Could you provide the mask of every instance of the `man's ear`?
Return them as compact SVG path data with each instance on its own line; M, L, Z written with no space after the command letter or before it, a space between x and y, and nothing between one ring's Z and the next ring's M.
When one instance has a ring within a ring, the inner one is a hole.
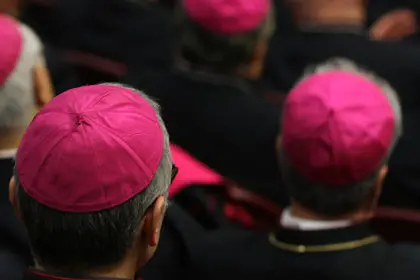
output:
M248 79L252 80L256 80L259 79L262 74L263 71L265 58L268 50L268 39L264 39L256 46L248 71L247 75L246 75Z
M166 198L163 196L159 196L155 201L152 206L147 212L145 217L143 221L143 231L142 229L143 234L146 239L147 245L151 247L155 247L158 245L160 236L161 229L166 209Z
M380 168L375 184L364 202L362 206L363 212L359 213L359 217L358 215L355 220L364 219L362 220L374 218L375 214L379 201L380 196L382 192L382 188L383 182L387 174L388 170L388 167L389 166L385 165Z
M376 208L378 204L380 196L381 196L383 183L388 172L388 167L389 166L385 165L380 168L377 180L373 189L372 188L371 200L369 208L373 210L373 212Z
M21 214L18 206L16 194L16 180L14 176L11 177L9 184L9 200L14 210L16 217L20 220L21 218Z
M379 173L375 188L376 188L377 196L376 198L379 199L380 193L381 195L383 183L385 179L387 174L388 174L388 165L383 165L379 171Z
M397 41L412 35L416 33L418 29L417 26L417 18L415 12L409 9L397 9L389 12L381 16L371 27L369 31L371 38L376 40Z
M54 91L51 79L49 72L47 68L44 63L35 66L33 70L33 76L35 91L34 91L38 109L42 109L45 105L53 99L54 95Z

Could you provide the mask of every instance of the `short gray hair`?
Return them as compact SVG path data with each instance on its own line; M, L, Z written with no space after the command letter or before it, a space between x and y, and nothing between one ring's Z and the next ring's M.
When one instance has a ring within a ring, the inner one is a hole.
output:
M323 64L308 67L304 73L302 80L313 74L322 73L335 70L340 70L360 75L376 84L388 99L393 111L395 119L395 128L393 141L387 155L382 162L373 173L363 180L340 188L330 188L324 185L309 181L302 177L290 164L282 149L280 149L279 155L283 177L288 188L292 198L310 209L324 215L334 217L350 213L358 208L369 195L378 179L380 169L389 159L398 141L402 134L402 117L401 106L396 93L393 89L386 81L367 71L359 67L354 63L346 59L338 58L330 60Z
M170 150L168 133L160 115L159 105L141 92L135 89L129 88L147 100L155 109L164 137L164 151L158 169L148 187L134 197L122 204L115 207L97 212L85 213L69 213L52 209L37 202L26 193L21 186L18 175L15 169L16 189L16 197L23 221L27 229L33 253L37 263L45 268L70 273L84 273L103 269L118 263L126 256L127 250L133 246L134 239L139 233L141 222L148 209L160 195L168 198L168 191L171 180L172 169L173 165ZM108 84L113 86L126 87L119 84Z

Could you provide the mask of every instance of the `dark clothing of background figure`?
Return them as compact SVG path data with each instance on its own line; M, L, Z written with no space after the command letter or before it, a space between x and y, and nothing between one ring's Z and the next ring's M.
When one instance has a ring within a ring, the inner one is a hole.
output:
M273 38L270 42L263 75L261 81L261 85L267 90L273 92L281 92L286 87L282 84L282 80L276 80L278 75L285 77L289 75L288 70L280 65L277 65L272 61L273 57L285 56L288 54L283 54L282 46L283 42L287 45L288 36L298 31L298 29L293 21L293 19L286 1L282 0L274 0L274 4L276 20L276 29ZM416 12L418 19L420 19L420 1L414 0L369 0L367 3L367 15L366 27L370 26L383 15L393 10L403 8L409 8ZM420 40L419 34L418 33L404 40L418 44ZM289 61L293 61L292 57Z
M14 161L12 158L2 158L0 161L0 168L2 171L0 177L0 249L0 279L15 280L20 280L24 273L25 269L32 261L26 233L22 224L16 218L12 207L9 201L9 182L13 173Z
M171 137L171 141L180 146L206 165L228 178L251 190L267 197L280 198L282 203L287 204L287 196L283 194L275 149L275 141L280 128L280 108L271 104L255 95L253 90L249 84L243 80L209 75L192 71L185 71L179 70L165 77L148 93L159 102L162 108L162 115Z
M203 240L195 247L194 258L192 264L194 275L200 275L200 280L227 279L255 280L256 279L275 280L284 278L302 280L306 279L323 280L364 280L381 279L385 280L410 279L418 279L420 275L420 269L417 262L420 257L420 247L412 244L390 245L378 238L368 225L363 224L345 228L315 231L300 231L284 229L279 229L271 235L263 233L240 231L227 231L209 232ZM304 247L315 250L315 252L301 252ZM325 249L329 252L321 252Z
M81 81L75 80L73 87L88 83L111 82L130 82L134 80L139 89L146 91L152 83L172 66L173 18L170 12L148 1L110 0L104 0L99 3L95 0L85 0L81 1L67 0L54 1L51 5L42 5L37 1L29 0L27 5L22 14L22 20L34 28L44 42L49 44L59 52L74 51L88 55L94 55L95 59L108 60L123 66L122 74L115 74L109 72L106 66L98 66L96 62L89 62L87 66L82 65L81 71L87 70L96 77L96 81L90 75L88 80L85 75L78 75ZM56 84L59 89L66 87ZM47 56L47 60L55 58Z
M174 203L171 203L167 211L164 221L158 248L154 256L141 271L139 275L142 279L165 280L167 279L184 280L187 270L187 265L190 261L191 257L192 247L204 233L204 229L187 213L178 205Z
M420 208L420 147L418 143L420 139L420 93L420 48L401 42L389 42L373 41L369 39L364 31L354 28L342 26L332 27L320 26L300 32L294 35L286 36L276 43L279 48L279 56L271 56L272 67L281 67L284 71L279 71L273 80L287 92L301 76L305 66L322 63L331 58L340 57L348 58L366 69L375 73L389 82L399 95L402 104L403 118L403 136L396 148L389 162L389 172L384 184L381 204L415 208Z

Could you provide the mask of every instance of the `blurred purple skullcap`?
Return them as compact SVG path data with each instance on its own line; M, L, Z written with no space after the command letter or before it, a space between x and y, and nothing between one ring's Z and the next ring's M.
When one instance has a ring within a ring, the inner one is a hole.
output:
M233 35L251 31L256 29L261 25L268 14L270 9L270 0L183 0L184 9L191 19L205 29L217 33L225 35Z
M0 41L2 42L0 50L0 86L4 85L10 75L14 70L20 57L23 41L19 26L11 17L1 14L0 15Z
M396 118L391 104L387 97L375 83L360 75L338 70L315 74L303 80L294 87L286 98L282 123L282 147L284 156L293 168L308 181L327 185L333 187L344 186L363 180L376 171L387 156L392 145L396 126Z

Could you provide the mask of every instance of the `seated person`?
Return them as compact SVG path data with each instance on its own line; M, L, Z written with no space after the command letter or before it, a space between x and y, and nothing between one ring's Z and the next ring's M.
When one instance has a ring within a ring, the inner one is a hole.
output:
M279 229L271 234L237 231L223 231L208 233L196 248L193 265L201 279L274 279L288 278L295 279L418 279L420 275L418 260L420 256L420 247L415 245L388 244L370 229L369 221L373 215L381 192L382 182L387 172L387 162L401 134L402 127L401 110L396 94L387 83L361 70L350 61L336 60L317 67L291 90L286 98L282 123L282 133L278 146L284 179L291 196L291 206L282 213Z
M0 92L2 99L0 122L0 127L14 127L14 129L9 131L6 135L1 135L0 144L0 149L16 149L19 142L26 127L31 120L35 112L50 101L53 96L52 88L47 70L44 64L41 43L36 35L28 26L18 23L12 18L4 15L0 15L0 40L8 43L1 47L0 56L0 86L1 84Z
M24 229L14 216L12 208L8 200L8 185L11 177L14 164L14 155L24 132L38 106L42 106L52 98L52 92L47 71L42 60L41 44L38 38L29 27L19 23L9 16L0 14L0 42L2 42L0 50L0 166L2 171L0 177L0 210L2 214L0 218L0 278L5 279L21 279L23 268L29 264L31 257ZM7 263L6 259L10 259L11 263ZM0 6L8 2L1 2ZM8 255L3 257L3 252Z
M397 91L403 108L404 133L389 162L389 171L385 179L380 203L383 205L415 209L420 207L420 148L418 144L420 140L420 101L419 97L420 61L420 48L412 44L398 41L385 41L375 40L369 37L365 26L366 18L367 0L350 0L346 1L338 0L312 0L310 1L288 1L299 31L272 42L276 44L276 52L270 52L273 56L266 61L273 64L270 69L279 69L279 71L271 71L272 77L271 81L285 92L289 91L300 77L307 65L318 64L335 57L343 57L351 60L382 77Z
M178 29L174 72L164 77L148 93L158 99L163 109L163 117L171 137L171 141L180 146L193 156L219 173L268 197L283 197L280 188L275 188L281 183L275 155L275 139L279 129L280 108L258 97L255 90L247 80L259 79L268 42L273 31L274 25L270 1L266 0L183 0L176 12Z
M34 266L27 271L26 279L116 279L133 279L137 270L143 267L154 254L158 244L167 203L168 187L176 172L170 155L168 134L159 114L159 106L140 92L121 86L104 84L76 88L63 93L54 99L36 115L22 140L16 158L15 174L10 184L10 199L16 213L27 229L35 262Z

